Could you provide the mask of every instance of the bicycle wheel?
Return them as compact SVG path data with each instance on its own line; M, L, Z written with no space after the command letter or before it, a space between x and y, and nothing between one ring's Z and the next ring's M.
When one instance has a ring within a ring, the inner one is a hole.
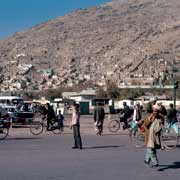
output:
M118 120L111 120L108 125L108 127L109 131L113 133L117 132L120 128L120 124Z
M0 140L1 140L5 139L8 135L9 131L9 128L5 127L1 127L0 130Z
M61 134L62 133L62 129L60 128L61 129L55 128L55 129L51 131L55 134Z
M43 131L43 127L42 123L38 122L40 123L35 123L31 124L30 128L30 132L34 135L38 135L42 133Z
M55 134L61 134L62 132L62 128L58 128L58 123L56 121L53 126L55 126L51 128L53 128L52 132Z

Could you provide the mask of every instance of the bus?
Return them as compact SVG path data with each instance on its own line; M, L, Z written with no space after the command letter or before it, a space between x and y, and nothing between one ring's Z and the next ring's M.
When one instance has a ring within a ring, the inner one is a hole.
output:
M0 105L3 106L14 106L18 104L22 104L24 102L22 97L14 96L0 96Z

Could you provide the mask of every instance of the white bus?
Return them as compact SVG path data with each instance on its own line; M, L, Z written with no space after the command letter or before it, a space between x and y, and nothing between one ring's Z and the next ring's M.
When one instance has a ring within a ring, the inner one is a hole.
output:
M14 96L0 96L0 105L3 106L14 106L20 103L23 103L24 102L22 97Z

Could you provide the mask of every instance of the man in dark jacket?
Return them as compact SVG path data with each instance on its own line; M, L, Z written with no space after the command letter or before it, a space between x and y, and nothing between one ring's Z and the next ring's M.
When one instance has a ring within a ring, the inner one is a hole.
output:
M52 127L53 123L52 121L55 121L55 113L53 107L48 103L46 104L47 112L47 116L46 114L47 118L47 130L50 130L50 124Z
M177 112L172 103L171 105L170 103L169 107L170 107L167 112L167 122L168 124L166 130L167 135L172 127L177 135L178 135L179 132L178 127L178 122L176 114L177 116Z
M97 104L94 110L94 118L95 126L97 133L97 135L102 135L103 129L103 121L104 123L105 114L103 106L102 107L101 103L97 103Z
M129 107L126 102L123 102L123 105L124 107L120 113L120 118L121 122L124 122L123 130L124 129L128 128L128 118L130 118L132 114Z

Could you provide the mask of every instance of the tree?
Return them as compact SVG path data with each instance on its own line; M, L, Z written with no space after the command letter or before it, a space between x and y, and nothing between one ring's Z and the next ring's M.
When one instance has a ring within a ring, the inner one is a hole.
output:
M96 97L99 98L107 98L107 94L105 90L101 87L100 87L96 89Z
M60 88L56 89L50 89L45 92L45 97L47 97L47 99L52 100L56 99L54 98L62 97L62 89Z
M120 91L118 87L114 82L110 81L109 80L106 84L107 90L107 96L110 98L118 99L120 96Z

